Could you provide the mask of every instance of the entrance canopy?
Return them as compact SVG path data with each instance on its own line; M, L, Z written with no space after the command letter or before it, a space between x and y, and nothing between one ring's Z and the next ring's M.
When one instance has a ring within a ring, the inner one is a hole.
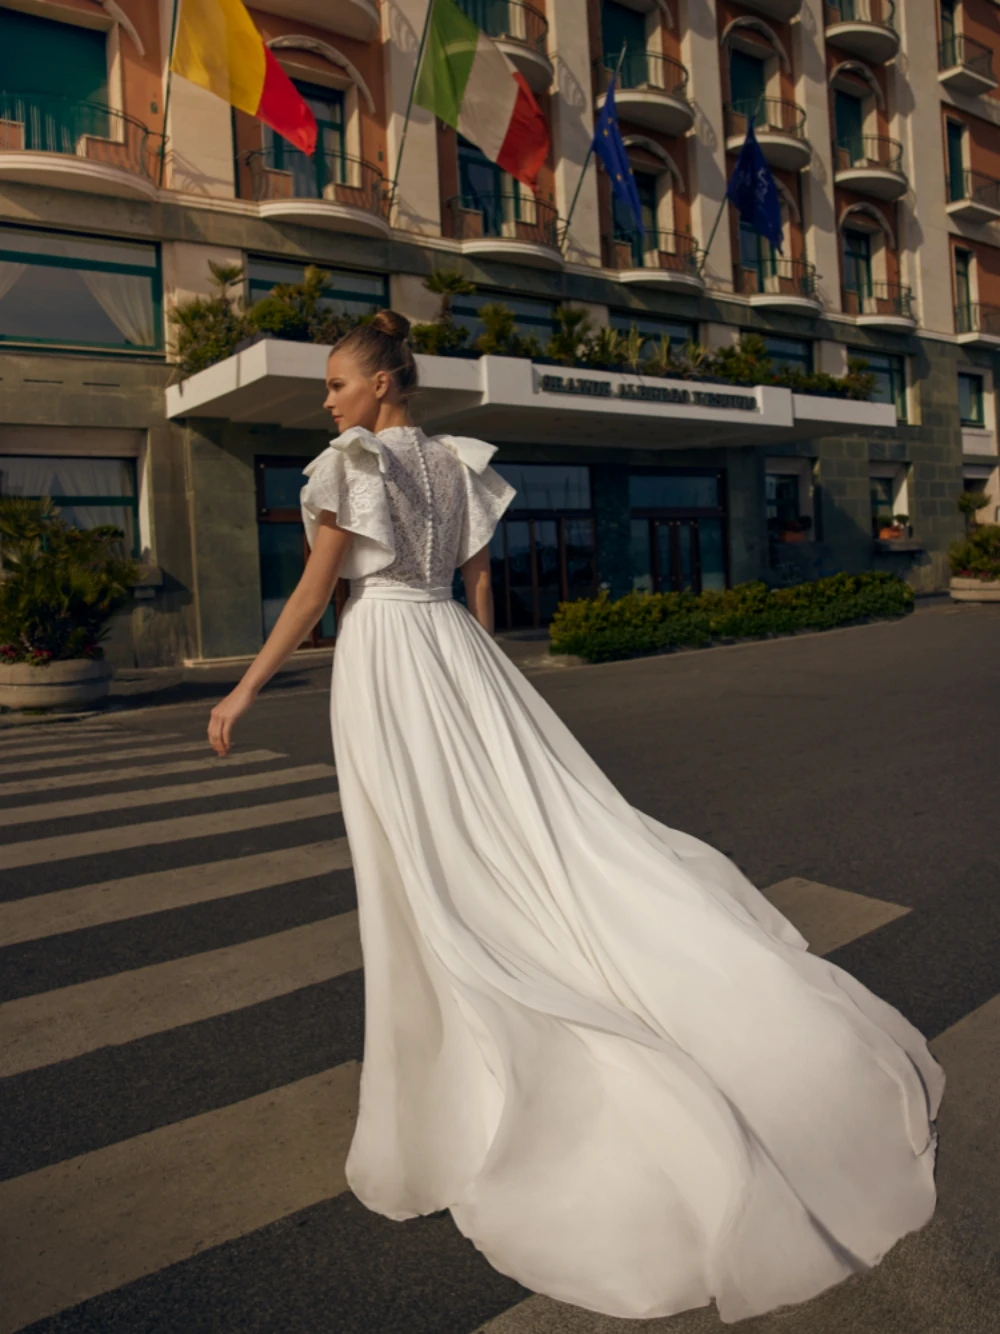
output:
M791 441L896 426L894 405L799 394L775 386L748 387L536 364L524 359L490 356L474 359L417 355L421 391L413 400L413 416L429 431L478 436L487 440L673 449L725 445L777 446ZM290 429L332 429L332 421L322 407L327 346L266 339L166 390L166 414L169 419L211 418Z

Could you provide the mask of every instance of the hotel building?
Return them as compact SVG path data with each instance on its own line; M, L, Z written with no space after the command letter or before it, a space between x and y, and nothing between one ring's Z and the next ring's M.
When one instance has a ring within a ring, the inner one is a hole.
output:
M891 569L924 593L947 587L947 547L963 530L955 499L963 488L985 488L999 505L996 366L1000 339L1000 5L978 0L457 0L521 70L549 121L552 149L533 196L421 108L413 108L396 191L391 191L427 0L257 0L250 15L318 118L321 149L308 160L252 118L167 72L173 0L0 0L0 494L54 495L74 523L119 522L145 570L134 605L117 619L108 657L130 667L210 660L256 652L300 574L306 553L297 504L302 465L326 445L322 347L264 339L184 380L171 360L171 307L210 288L210 263L240 265L243 301L322 266L339 308L362 313L389 304L416 320L433 319L438 303L422 283L434 268L460 268L477 286L454 310L474 334L482 302L504 300L544 343L559 302L586 308L596 325L718 346L761 333L776 364L843 375L851 357L865 357L877 381L874 401L558 368L505 357L421 357L420 417L427 429L478 435L500 446L493 462L519 490L492 543L497 630L542 628L561 599L634 589L709 589L758 578L785 583L843 570ZM778 256L727 207L707 255L703 254L751 114L781 195L786 245ZM622 57L616 105L644 212L644 236L636 235L592 158L567 233L564 227L609 78ZM336 638L336 601L312 635L317 647ZM877 532L895 514L907 515L906 536L886 541Z

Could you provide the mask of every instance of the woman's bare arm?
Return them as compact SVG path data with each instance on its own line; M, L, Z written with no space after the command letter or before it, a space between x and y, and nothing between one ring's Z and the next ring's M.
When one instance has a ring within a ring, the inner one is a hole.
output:
M494 632L494 602L492 590L489 547L486 545L459 568L463 577L468 609L491 636Z
M212 710L208 730L210 744L221 757L228 753L232 726L239 717L249 709L258 693L298 647L320 619L331 600L338 576L353 535L337 526L334 515L323 510L311 554L301 578L288 600L264 645L234 690Z

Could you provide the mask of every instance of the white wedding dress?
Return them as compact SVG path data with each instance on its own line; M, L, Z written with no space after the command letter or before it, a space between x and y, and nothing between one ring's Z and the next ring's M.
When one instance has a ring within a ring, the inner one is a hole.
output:
M874 1265L900 1237L927 1224L935 1209L936 1116L945 1080L922 1035L899 1013L834 964L807 953L807 941L723 854L631 807L540 695L452 593L453 570L487 543L515 491L489 464L493 445L397 427L375 434L352 427L309 465L301 503L310 544L322 509L355 534L342 573L352 581L333 657L331 716L339 789L356 878L365 980L365 1039L358 1119L346 1166L348 1185L365 1206L396 1221L444 1209L493 1266L535 1292L610 1316L652 1319L714 1301L726 1324L804 1299Z

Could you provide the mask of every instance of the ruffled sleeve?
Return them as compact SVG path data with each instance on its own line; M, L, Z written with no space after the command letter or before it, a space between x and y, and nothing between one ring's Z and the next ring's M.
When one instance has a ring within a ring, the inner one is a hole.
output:
M466 493L466 502L455 565L459 567L490 542L500 519L518 491L488 464L497 447L475 438L441 435L438 439L466 465L463 471Z
M339 437L303 470L308 479L300 494L300 504L307 540L311 550L319 526L320 514L325 510L334 514L338 525L354 534L339 575L348 579L361 578L384 568L395 560L395 545L391 515L383 479L384 464L380 443L373 434L353 428Z

